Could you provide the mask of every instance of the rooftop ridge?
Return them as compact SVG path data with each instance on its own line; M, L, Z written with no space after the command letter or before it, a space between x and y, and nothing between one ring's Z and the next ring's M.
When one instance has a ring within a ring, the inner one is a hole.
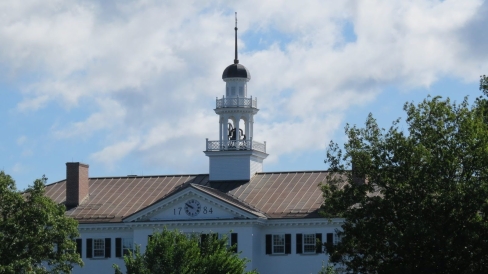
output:
M198 176L207 176L210 174L170 174L168 175L137 175L117 176L113 176L95 177L91 177L87 178L90 180L103 179L114 179L133 178L149 178L170 177L178 177L193 176L197 177ZM44 186L50 186L56 184L61 183L66 181L66 179L62 179L62 180L47 184Z
M256 174L279 174L296 173L315 173L313 172L322 173L328 173L333 171L327 170L298 170L296 171L274 171L260 172L256 172Z

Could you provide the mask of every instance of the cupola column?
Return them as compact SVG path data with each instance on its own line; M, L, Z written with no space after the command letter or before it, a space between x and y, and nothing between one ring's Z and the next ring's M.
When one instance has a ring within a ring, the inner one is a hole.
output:
M219 136L220 136L219 138L220 146L222 146L223 136L223 123L224 119L221 115L219 122Z

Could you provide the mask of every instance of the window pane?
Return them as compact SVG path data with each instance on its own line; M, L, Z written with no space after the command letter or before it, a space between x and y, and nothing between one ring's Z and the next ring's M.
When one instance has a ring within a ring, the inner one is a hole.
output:
M123 242L122 244L124 249L132 249L132 244L133 246L132 239L133 238L123 238Z
M226 241L226 247L229 248L231 247L231 239L230 235L226 234L223 234L219 233L218 236L219 239L224 239L225 237Z
M105 256L104 251L105 253L105 240L103 239L94 239L93 242L93 256L96 257L103 257Z
M280 234L282 235L273 235L273 253L276 254L284 254L285 250L285 239L284 235Z
M129 251L133 251L133 239L131 238L123 238L122 241L122 254L124 255L128 255L129 253Z
M304 234L303 237L304 253L315 253L316 249L316 245L315 240L316 242L315 235L316 234Z

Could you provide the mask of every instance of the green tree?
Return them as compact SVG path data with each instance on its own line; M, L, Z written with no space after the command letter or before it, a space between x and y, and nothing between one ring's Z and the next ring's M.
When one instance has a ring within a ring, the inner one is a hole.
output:
M428 98L419 104L407 103L403 107L407 114L405 131L396 120L388 130L381 129L370 113L364 128L346 126L347 140L342 151L337 144L332 142L328 148L326 161L330 166L329 184L322 185L325 200L322 209L324 215L330 217L342 217L346 219L339 234L342 239L337 245L325 244L331 262L344 264L351 273L488 273L488 125L486 117L486 99L478 98L472 106L465 99L460 105L438 97ZM483 84L486 91L486 77Z
M480 75L480 90L485 94L483 95L488 96L488 77L486 75L482 75L481 77Z
M14 180L8 175L1 171L0 173L0 273L70 273L75 264L83 265L81 258L76 252L76 245L74 238L79 235L76 221L65 216L65 206L56 204L44 195L46 178L39 179L23 193L16 189Z
M124 260L127 270L127 274L149 274L154 273L163 274L176 273L174 274L197 273L221 274L228 273L244 273L245 268L248 260L239 258L238 254L233 252L233 248L227 248L227 239L218 239L216 234L194 234L190 237L175 230L172 231L165 229L160 232L156 232L152 235L147 247L145 253L141 253L139 246L136 246L135 253L124 256ZM119 266L114 265L115 273L121 273Z
M337 272L334 268L330 263L326 263L328 264L326 265L325 266L323 262L322 265L321 270L317 273L320 274L337 274Z

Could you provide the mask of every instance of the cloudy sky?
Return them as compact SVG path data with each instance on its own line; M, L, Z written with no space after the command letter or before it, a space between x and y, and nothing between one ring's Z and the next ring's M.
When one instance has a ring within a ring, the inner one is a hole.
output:
M221 79L223 69L234 61L234 12L238 11L239 59L251 72L252 78L248 85L248 94L258 98L259 113L255 117L254 140L266 142L269 155L264 164L265 171L323 170L326 145L332 140L344 142L344 123L362 125L370 112L387 128L396 117L405 117L402 107L406 101L419 102L428 95L440 95L460 102L466 94L473 98L479 95L478 82L480 74L488 74L488 2L479 0L345 1L199 1L19 0L2 0L0 6L0 168L12 176L21 190L45 173L50 183L65 179L65 162L78 161L90 164L90 177L111 176L196 173L208 173L208 159L204 154L205 138L218 139L218 117L214 112L215 98L224 95L225 84Z

